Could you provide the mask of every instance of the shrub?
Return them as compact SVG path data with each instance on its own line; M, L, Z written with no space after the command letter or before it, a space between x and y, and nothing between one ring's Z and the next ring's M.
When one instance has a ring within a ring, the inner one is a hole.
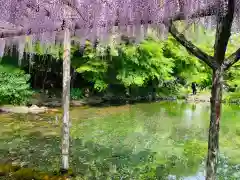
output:
M15 105L26 104L31 96L32 95L32 91L30 90L30 86L28 82L30 78L30 75L26 74L25 73L25 72L17 68L9 66L4 66L0 65L0 104L11 104Z
M78 100L82 98L83 97L83 93L81 89L77 88L72 88L70 94L71 99L74 100Z

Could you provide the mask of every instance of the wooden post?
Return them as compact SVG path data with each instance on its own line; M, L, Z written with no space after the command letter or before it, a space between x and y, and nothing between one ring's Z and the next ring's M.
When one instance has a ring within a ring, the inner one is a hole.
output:
M70 97L70 83L71 79L70 72L70 65L71 67L70 57L71 41L70 30L67 28L65 28L64 33L64 44L63 63L63 85L62 96L63 116L62 136L62 167L61 167L63 172L67 172L69 168L69 148L70 130L70 124L69 120L70 116L69 117Z

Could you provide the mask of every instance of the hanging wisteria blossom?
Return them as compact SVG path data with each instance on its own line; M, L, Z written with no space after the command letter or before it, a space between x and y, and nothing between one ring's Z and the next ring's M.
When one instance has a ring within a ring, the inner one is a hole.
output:
M113 33L125 34L138 37L147 32L145 29L154 27L156 29L158 28L161 33L165 34L168 29L168 20L185 20L189 22L207 15L212 16L202 21L206 27L213 27L216 23L216 15L225 11L221 9L221 2L224 0L0 0L0 38L10 38L14 36L27 35L31 34L33 39L39 40L43 43L54 43L56 38L52 36L54 31L56 36L65 28L70 28L72 35L82 38L80 42L84 42L84 38L87 38L93 41L98 38L102 41L107 41L107 37ZM239 31L240 1L236 0L235 21L234 30ZM42 33L45 33L43 37ZM116 27L118 27L116 32Z

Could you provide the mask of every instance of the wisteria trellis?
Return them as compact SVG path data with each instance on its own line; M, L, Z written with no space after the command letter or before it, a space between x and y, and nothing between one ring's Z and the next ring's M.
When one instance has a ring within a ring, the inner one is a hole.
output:
M0 40L1 44L0 49L0 55L3 52L5 41L9 41L20 44L18 49L22 52L24 40L19 36L32 35L33 40L39 40L43 43L55 43L57 34L66 26L71 29L74 35L80 37L82 42L86 39L94 40L97 37L104 41L111 32L116 31L116 27L117 25L118 32L131 35L138 36L146 31L147 28L151 27L158 28L161 33L167 30L166 23L169 19L176 20L185 19L191 21L191 19L211 15L213 15L209 18L203 18L202 22L209 27L214 26L215 22L215 16L217 13L221 13L221 0L135 0L0 0ZM236 6L235 21L236 26L234 30L238 32L240 3L239 0Z

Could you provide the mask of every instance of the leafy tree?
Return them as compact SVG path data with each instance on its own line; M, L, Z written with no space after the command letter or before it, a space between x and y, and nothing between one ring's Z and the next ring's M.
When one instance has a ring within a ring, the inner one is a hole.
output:
M115 47L111 47L105 48L100 46L96 49L92 48L89 43L86 45L83 56L78 51L72 59L72 64L76 69L76 71L80 73L90 82L94 83L94 88L100 91L106 90L110 84L117 84L121 85L126 88L136 88L145 87L149 86L149 82L155 82L156 86L161 82L169 81L175 79L172 75L172 70L174 66L173 59L169 57L165 57L163 53L163 49L164 43L160 41L156 41L152 39L148 39L137 46L134 44L123 44Z
M179 44L171 35L165 43L164 48L164 52L165 56L170 57L174 60L174 63L173 76L179 78L179 82L184 85L188 85L192 82L194 81L203 88L210 86L211 82L211 75L210 68L208 68L205 64L201 62L195 57L188 53L186 49Z
M157 41L151 40L144 41L138 46L131 45L129 46L124 46L120 48L119 55L120 60L121 59L122 67L118 72L117 78L127 87L132 86L130 85L135 85L139 86L146 85L148 81L151 81L156 79L159 81L166 81L172 79L171 72L172 74L172 67L174 66L172 58L168 58L164 57L163 53L163 49L164 43Z
M79 53L79 52L77 49L71 60L72 62L72 66L75 68L77 72L82 74L84 78L90 82L93 82L94 86L94 88L98 90L98 91L102 91L107 88L107 84L104 80L104 75L107 71L108 67L108 65L104 56L100 56L99 51L92 47L90 43L88 42L85 47L84 54Z

